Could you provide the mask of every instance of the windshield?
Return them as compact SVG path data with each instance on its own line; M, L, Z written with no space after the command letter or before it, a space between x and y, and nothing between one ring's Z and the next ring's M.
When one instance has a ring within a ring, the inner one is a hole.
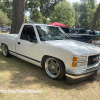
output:
M66 34L57 27L44 25L38 25L40 26L36 26L39 36L41 40L42 41L55 40L63 40L70 39L66 36L68 35L64 35Z

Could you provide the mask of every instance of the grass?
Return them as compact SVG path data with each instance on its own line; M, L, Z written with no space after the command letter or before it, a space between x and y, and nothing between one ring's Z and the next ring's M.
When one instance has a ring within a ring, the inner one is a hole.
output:
M100 100L100 75L99 75L93 79L90 79L80 83L72 84L68 84L65 79L65 78L61 80L53 80L48 77L45 73L43 69L36 66L20 59L13 56L11 57L4 57L2 54L1 49L0 51L0 90L41 90L44 92L42 93L0 93L0 100L36 100Z

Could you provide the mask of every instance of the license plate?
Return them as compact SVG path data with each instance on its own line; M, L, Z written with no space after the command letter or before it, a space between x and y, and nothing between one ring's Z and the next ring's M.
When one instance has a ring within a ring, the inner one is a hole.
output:
M100 74L100 69L98 70L97 71L97 75Z

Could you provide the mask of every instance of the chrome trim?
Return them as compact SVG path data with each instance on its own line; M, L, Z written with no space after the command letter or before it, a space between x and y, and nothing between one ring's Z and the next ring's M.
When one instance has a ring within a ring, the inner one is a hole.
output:
M67 74L65 75L68 77L72 78L73 79L77 79L85 77L93 74L94 72L86 74L79 76L75 76Z
M71 71L73 70L66 70L66 76L70 77L71 78L78 79L76 78L81 78L87 76L88 76L94 73L94 71L98 70L99 68L100 70L100 61L94 65L90 66L92 67L88 67L85 69L77 70Z
M77 63L87 62L87 60L82 60L84 61L80 60L82 61L77 61Z

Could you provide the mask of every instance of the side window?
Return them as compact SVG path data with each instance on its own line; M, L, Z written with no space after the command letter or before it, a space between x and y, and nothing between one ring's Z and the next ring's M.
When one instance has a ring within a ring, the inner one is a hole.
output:
M36 40L36 36L35 32L33 28L33 26L29 25L25 25L23 28L20 39L29 41L34 40Z

